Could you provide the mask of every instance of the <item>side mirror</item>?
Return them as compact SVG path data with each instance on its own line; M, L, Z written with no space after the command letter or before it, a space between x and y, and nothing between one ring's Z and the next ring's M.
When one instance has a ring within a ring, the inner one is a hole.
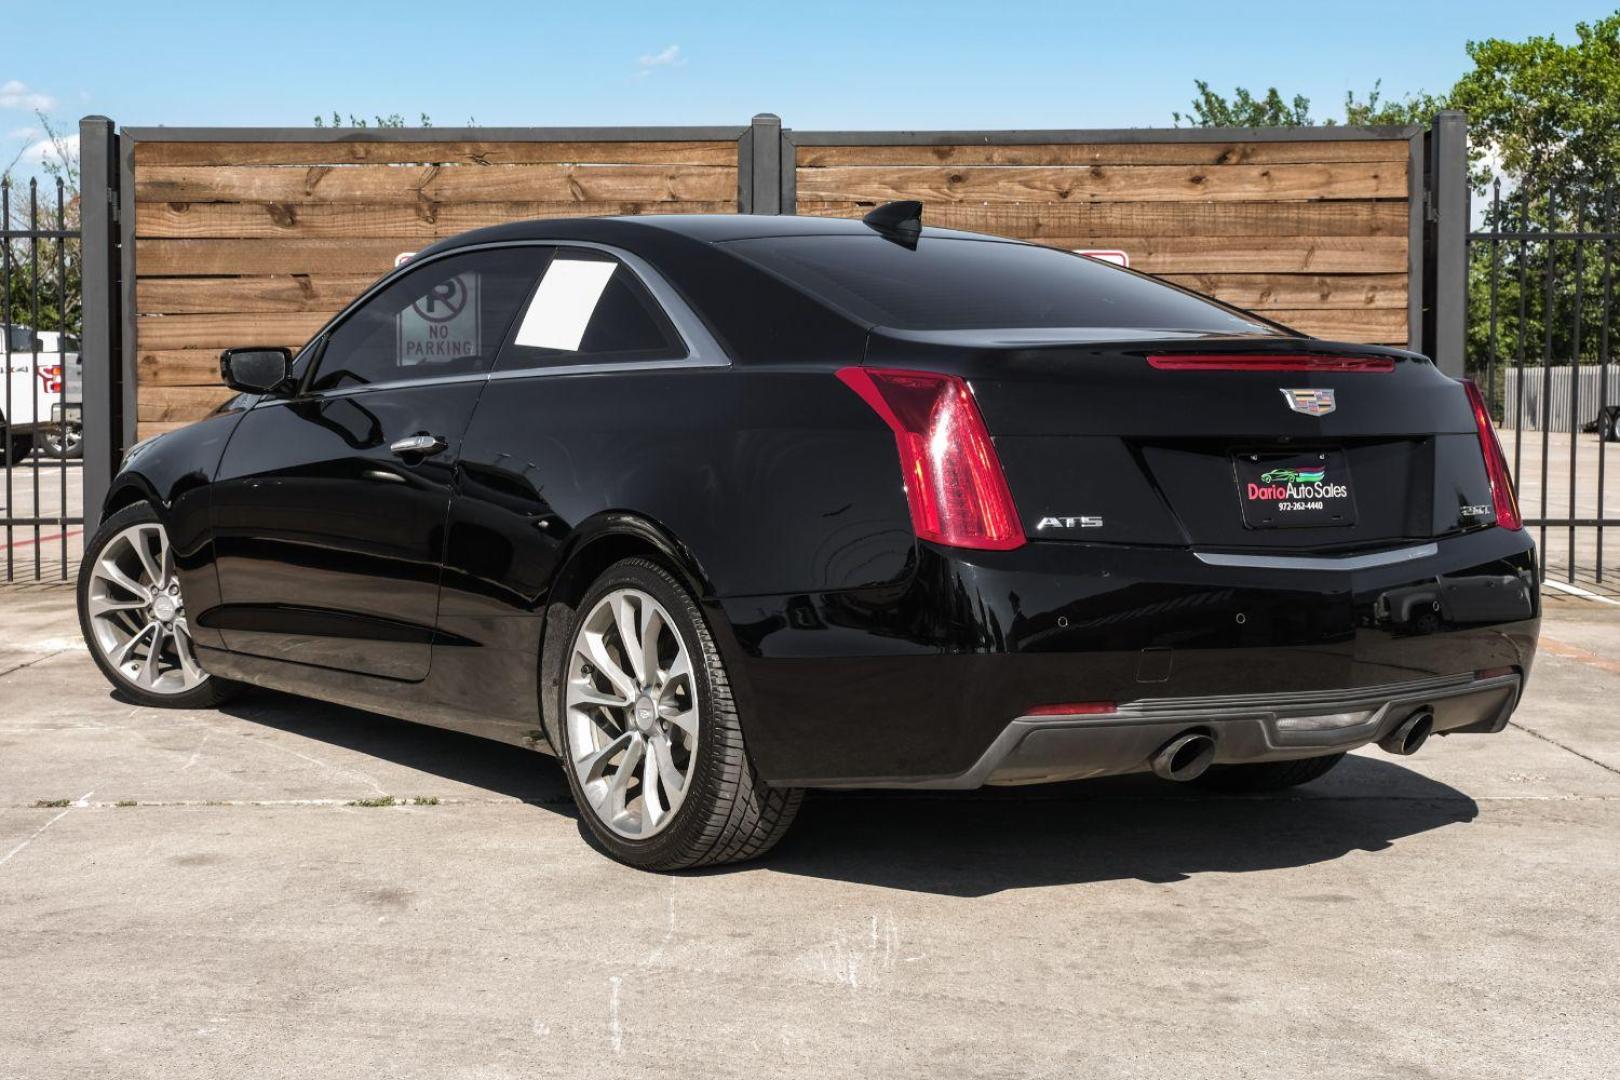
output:
M285 348L250 347L227 349L220 356L220 372L223 382L233 390L249 393L275 393L285 390L290 376L292 359L290 351Z

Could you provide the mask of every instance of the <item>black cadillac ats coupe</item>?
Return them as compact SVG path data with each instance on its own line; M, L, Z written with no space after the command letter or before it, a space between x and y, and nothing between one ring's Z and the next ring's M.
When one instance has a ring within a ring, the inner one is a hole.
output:
M123 695L145 705L202 708L252 683L552 751L601 847L628 864L663 870L749 859L779 841L809 788L975 788L1143 772L1232 792L1310 782L1363 743L1410 755L1432 734L1500 732L1518 703L1536 648L1540 604L1533 552L1481 394L1412 352L1321 341L1122 268L1044 247L921 226L918 204L889 204L861 222L782 216L685 216L539 221L488 228L436 244L372 286L298 353L251 347L224 352L220 372L238 395L208 419L135 445L113 483L78 581L82 628L96 662Z

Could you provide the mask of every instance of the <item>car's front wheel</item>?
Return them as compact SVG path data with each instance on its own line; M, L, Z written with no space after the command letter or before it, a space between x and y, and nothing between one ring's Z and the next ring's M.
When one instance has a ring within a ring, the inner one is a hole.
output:
M801 804L802 790L770 788L757 776L748 758L725 667L698 604L672 575L647 559L632 558L613 565L596 582L574 611L559 687L559 753L572 791L592 835L616 858L638 868L664 871L742 861L765 853L783 837Z
M91 655L102 672L126 697L142 705L175 708L204 708L220 704L240 686L209 674L197 664L192 642L190 619L175 570L173 551L165 528L151 504L138 503L109 516L88 543L78 577L77 598L81 629Z

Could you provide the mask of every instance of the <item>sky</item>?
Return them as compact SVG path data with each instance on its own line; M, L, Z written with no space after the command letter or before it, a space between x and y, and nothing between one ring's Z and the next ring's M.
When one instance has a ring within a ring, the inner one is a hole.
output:
M1602 17L1605 6L1550 0L1468 0L1467 4L1377 0L1348 4L1117 0L1106 3L955 2L742 4L463 1L281 0L259 3L0 0L0 169L21 153L24 165L42 154L39 110L70 134L83 114L102 114L126 126L304 126L318 113L428 115L436 126L742 124L756 112L776 112L788 127L851 129L1110 127L1170 126L1174 110L1186 111L1197 77L1228 93L1235 85L1305 94L1320 118L1340 113L1345 92L1363 94L1380 78L1387 96L1448 88L1468 67L1467 40L1552 34L1571 41L1576 22Z

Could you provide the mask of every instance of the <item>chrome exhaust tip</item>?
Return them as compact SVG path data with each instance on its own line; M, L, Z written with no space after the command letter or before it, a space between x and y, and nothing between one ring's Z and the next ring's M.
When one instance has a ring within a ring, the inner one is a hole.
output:
M1393 731L1378 742L1380 748L1393 755L1408 756L1417 752L1433 732L1434 715L1431 709L1423 708L1413 713Z
M1213 762L1216 742L1210 735L1200 732L1189 732L1172 739L1153 755L1150 762L1153 773L1163 779L1178 782L1191 781L1203 774Z

